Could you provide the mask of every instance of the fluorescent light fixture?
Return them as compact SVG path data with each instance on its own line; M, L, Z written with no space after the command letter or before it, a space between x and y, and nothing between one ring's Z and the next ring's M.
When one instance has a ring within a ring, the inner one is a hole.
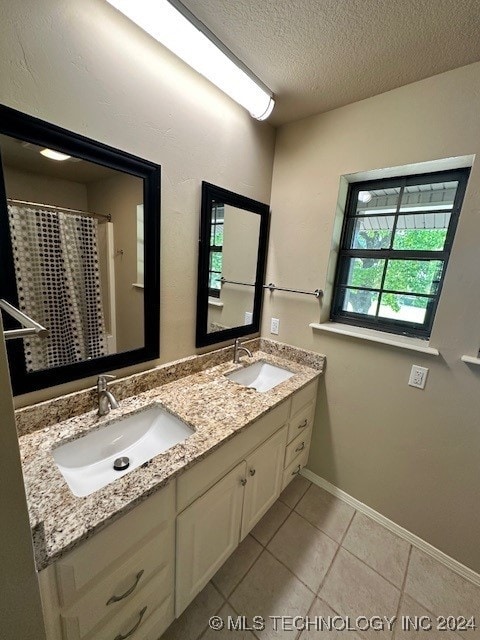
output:
M40 153L44 156L50 159L58 161L63 161L67 160L71 158L71 156L62 153L46 148L40 151Z
M106 0L113 6L198 72L209 80L238 103L248 110L253 117L259 120L265 120L271 113L275 104L271 91L259 80L201 23L185 7L175 0L172 3L166 0Z
M360 191L358 195L358 199L363 203L367 203L371 201L372 200L372 196L370 192L368 191Z

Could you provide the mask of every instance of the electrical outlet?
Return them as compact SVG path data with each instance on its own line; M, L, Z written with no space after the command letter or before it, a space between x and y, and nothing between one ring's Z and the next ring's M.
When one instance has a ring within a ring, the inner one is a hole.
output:
M425 388L426 380L429 369L427 368L416 365L412 365L412 367L408 383L408 385L418 388L423 389Z
M271 328L270 330L271 334L278 335L279 333L279 319L277 318L271 318Z
M244 324L247 325L251 324L252 322L253 317L253 313L251 312L246 311L244 315Z

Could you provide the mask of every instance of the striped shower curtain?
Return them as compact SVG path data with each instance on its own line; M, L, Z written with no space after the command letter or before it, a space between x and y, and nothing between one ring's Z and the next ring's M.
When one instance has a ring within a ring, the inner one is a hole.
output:
M13 205L9 205L8 209L17 287L20 309L49 330L49 337L45 339L36 337L24 339L26 366L28 372L66 365L102 356L107 354L100 282L97 229L98 221L90 217Z

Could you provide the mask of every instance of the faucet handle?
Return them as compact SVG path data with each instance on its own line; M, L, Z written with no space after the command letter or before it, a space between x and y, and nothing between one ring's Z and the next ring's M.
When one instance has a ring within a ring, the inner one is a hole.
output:
M116 379L116 376L111 374L103 374L98 376L97 383L97 390L100 391L105 391L107 387L108 380L111 380Z

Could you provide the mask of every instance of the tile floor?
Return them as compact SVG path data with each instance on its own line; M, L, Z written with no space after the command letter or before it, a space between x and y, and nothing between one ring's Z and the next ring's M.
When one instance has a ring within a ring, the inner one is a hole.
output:
M351 640L370 639L409 640L413 637L435 640L480 640L480 628L455 631L435 629L442 622L439 616L453 616L446 625L462 624L461 616L468 619L473 615L480 627L480 588L467 581L372 520L302 477L298 477L288 486L279 499L181 616L162 636L162 640L247 640L281 638L308 640L342 636ZM209 618L217 614L226 624L244 615L247 629L211 630L208 625ZM433 625L431 630L402 630L402 616L421 619L423 626ZM254 630L254 615L265 618L265 630ZM314 626L329 620L338 630L319 630ZM383 629L363 628L373 617L373 625L380 625L375 616L382 618ZM389 630L384 618L398 617L393 630ZM281 620L274 621L269 616L288 616L283 630ZM293 616L300 616L298 629L294 629ZM313 626L309 629L300 629L306 620ZM352 629L339 630L346 624Z

